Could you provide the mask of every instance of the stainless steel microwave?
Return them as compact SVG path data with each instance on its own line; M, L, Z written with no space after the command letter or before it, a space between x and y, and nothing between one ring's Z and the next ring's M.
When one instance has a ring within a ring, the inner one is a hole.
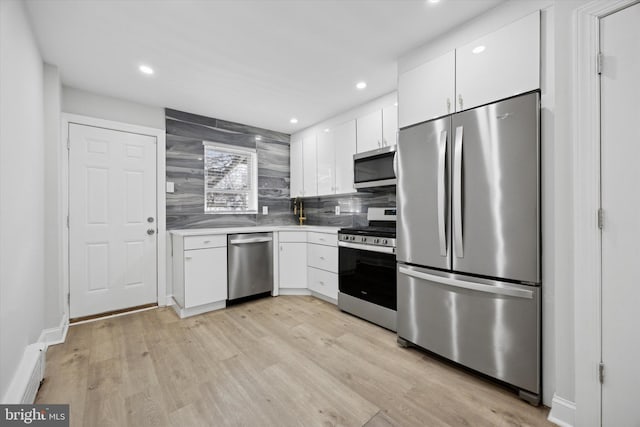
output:
M361 153L358 153L353 156L354 160L354 186L357 190L372 189L380 187L395 186L397 181L396 176L396 163L395 159L396 153L396 144L378 149Z

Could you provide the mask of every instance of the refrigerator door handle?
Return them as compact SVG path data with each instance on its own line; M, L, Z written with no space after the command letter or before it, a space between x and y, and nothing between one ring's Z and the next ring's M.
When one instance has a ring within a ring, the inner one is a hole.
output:
M456 257L460 258L464 258L463 245L462 212L462 166L463 144L463 126L457 126L455 135L454 158L454 189L453 206L454 228L453 232L454 238L454 252Z
M446 223L445 218L446 205L445 194L445 167L447 135L447 131L443 130L440 135L439 148L438 146L439 151L437 179L437 208L438 230L440 249L440 255L446 258L447 254Z
M513 287L488 285L460 280L443 277L417 271L401 266L399 268L399 272L408 276L441 284L453 287L488 293L527 299L533 299L533 291L521 289Z

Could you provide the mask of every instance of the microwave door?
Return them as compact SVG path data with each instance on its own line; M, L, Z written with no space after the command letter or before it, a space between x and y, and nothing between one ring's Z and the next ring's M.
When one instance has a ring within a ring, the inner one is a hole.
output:
M396 179L394 163L395 155L395 146L394 146L354 155L354 180L356 189L395 185Z

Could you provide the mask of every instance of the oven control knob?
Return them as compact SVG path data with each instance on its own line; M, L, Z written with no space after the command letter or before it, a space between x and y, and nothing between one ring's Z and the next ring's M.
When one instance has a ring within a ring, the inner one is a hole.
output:
M388 245L388 240L386 239L385 238L382 242L382 244L386 245L387 243Z
M355 240L355 236L351 236L350 239L350 240L354 241L352 240Z
M374 239L373 243L375 244L379 244L380 240L381 239L375 238L377 239Z

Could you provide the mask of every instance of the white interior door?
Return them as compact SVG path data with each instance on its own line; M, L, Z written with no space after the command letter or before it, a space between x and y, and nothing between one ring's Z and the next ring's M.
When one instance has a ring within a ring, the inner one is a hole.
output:
M640 3L600 19L601 49L604 57L601 80L601 175L602 207L604 211L604 227L602 231L602 361L604 365L604 379L602 387L602 426L640 426L640 408L637 389L640 382L640 334L637 329L640 324L640 230L640 170L638 163L640 156L640 51Z
M156 197L156 137L76 124L69 124L69 207L70 317L75 318L113 311L157 302Z

